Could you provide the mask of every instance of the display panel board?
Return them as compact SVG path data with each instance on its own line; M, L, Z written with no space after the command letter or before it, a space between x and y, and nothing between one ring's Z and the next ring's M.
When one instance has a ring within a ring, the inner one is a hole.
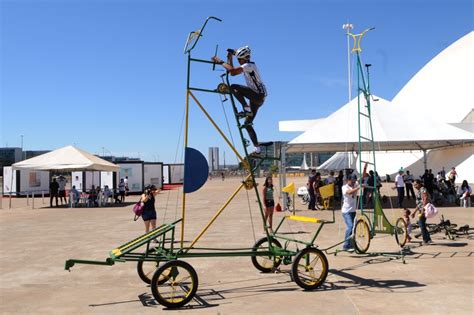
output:
M149 185L151 184L156 186L157 187L162 188L163 180L163 164L161 163L144 163L144 186Z
M169 177L170 184L182 184L184 181L184 164L170 164L169 167L169 173L170 179Z
M125 162L116 163L120 168L119 176L117 186L120 180L120 179L128 176L128 181L129 193L141 193L143 190L143 161L137 162L129 162L123 163Z
M3 187L3 191L7 196L10 192L19 195L26 195L26 193L37 192L42 192L49 193L49 171L21 170L13 172L13 180L12 177L12 167L4 167Z

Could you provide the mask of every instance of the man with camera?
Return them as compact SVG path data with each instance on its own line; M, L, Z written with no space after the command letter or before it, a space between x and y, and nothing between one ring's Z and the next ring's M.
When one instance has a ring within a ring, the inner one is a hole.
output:
M239 118L245 118L244 125L255 148L254 154L260 154L261 152L256 133L253 127L253 122L260 106L262 106L267 95L266 88L262 80L256 65L254 62L250 61L251 51L247 45L236 50L230 49L227 50L227 62L222 61L218 56L214 56L212 59L215 63L220 64L233 76L238 75L243 73L247 84L247 86L236 84L232 84L230 87L231 92L235 97L243 106L243 111L237 114ZM240 66L234 67L233 62L233 55L237 58ZM248 99L249 104L247 104L246 99Z

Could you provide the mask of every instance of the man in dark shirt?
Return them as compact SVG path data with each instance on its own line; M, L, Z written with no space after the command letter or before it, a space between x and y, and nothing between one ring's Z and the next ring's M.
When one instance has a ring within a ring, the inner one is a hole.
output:
M53 207L53 198L57 199L56 200L56 208L58 205L58 197L59 185L55 178L54 177L52 182L51 182L49 187L50 191L50 207Z

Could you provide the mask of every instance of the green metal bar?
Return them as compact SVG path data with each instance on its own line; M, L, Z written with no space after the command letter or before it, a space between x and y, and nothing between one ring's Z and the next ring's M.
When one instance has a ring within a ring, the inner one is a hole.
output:
M209 60L201 59L194 58L190 58L191 61L195 62L204 63L211 64L215 64L215 62Z
M220 94L222 94L217 91L218 90L213 90L209 89L199 88L189 87L189 90L197 91L206 92Z
M65 262L65 270L70 270L76 263L80 264L99 265L107 265L109 266L114 265L115 262L116 261L110 258L107 258L105 262L103 261L84 260L74 259L70 259Z
M277 239L281 239L292 242L303 244L307 246L311 246L314 244L312 243L303 241L291 238L286 237L279 235L274 235L273 238Z

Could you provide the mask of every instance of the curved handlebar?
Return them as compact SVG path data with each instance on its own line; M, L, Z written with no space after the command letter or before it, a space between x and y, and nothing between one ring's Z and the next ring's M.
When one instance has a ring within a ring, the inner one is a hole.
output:
M205 21L202 27L198 30L190 33L188 36L185 47L184 51L185 55L186 53L190 53L195 47L199 39L202 35L205 28L209 20L215 20L221 22L223 21L219 18L213 16L209 16ZM190 40L191 39L193 35L198 37L191 47L188 47Z

